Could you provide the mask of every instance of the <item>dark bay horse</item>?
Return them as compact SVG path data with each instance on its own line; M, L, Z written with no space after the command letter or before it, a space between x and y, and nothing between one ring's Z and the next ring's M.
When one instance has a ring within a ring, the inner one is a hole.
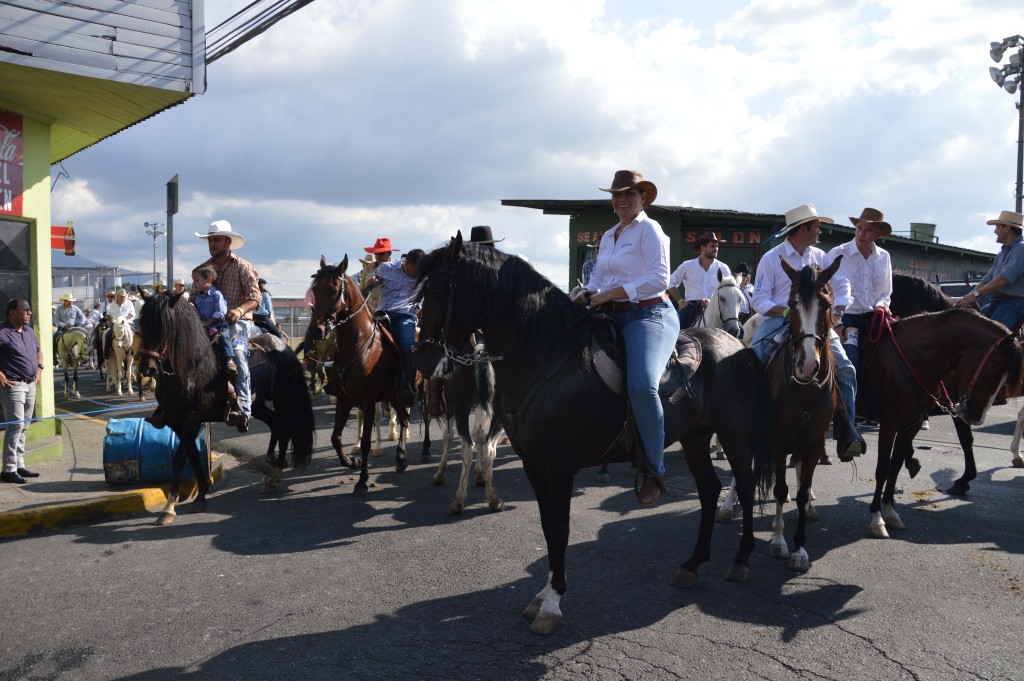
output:
M862 359L859 403L864 416L880 422L878 457L875 471L876 487L870 508L872 518L869 530L873 537L888 538L887 528L903 529L904 524L893 506L898 474L905 464L914 475L921 466L913 457L913 440L931 409L940 405L967 428L981 424L998 391L1005 385L1008 394L1020 394L1024 350L1009 329L971 310L953 309L909 317L886 326L878 316L872 326Z
M809 265L798 271L782 259L782 267L792 282L789 304L789 335L785 343L768 362L766 372L777 415L775 447L774 491L776 509L770 553L773 557L790 558L789 567L800 572L808 570L811 563L805 547L813 477L816 466L826 447L826 436L838 400L834 360L828 338L832 328L830 280L840 265L841 255L823 272ZM798 519L794 540L794 551L790 552L784 536L783 509L789 495L785 477L787 456L794 453L798 489L796 499Z
M203 423L222 421L227 411L227 377L221 361L213 347L194 307L180 296L143 293L144 303L140 317L141 334L140 375L158 378L155 395L166 425L178 436L180 444L172 459L173 480L167 504L157 523L164 526L175 520L181 472L187 459L196 474L198 494L193 507L197 513L206 509L210 477L201 473L201 463L195 441ZM292 462L295 467L305 468L311 460L315 426L311 401L301 364L290 347L271 334L261 334L250 339L250 377L253 415L271 428L271 437L266 459L276 470L267 483L267 488L273 487L285 466L288 446L292 444ZM275 446L279 446L278 457L273 457ZM272 401L273 410L266 405Z
M346 255L339 265L328 264L325 258L321 257L320 268L313 276L312 289L315 301L309 324L309 333L314 342L327 337L333 330L335 337L333 365L328 373L329 391L336 397L335 420L331 442L343 466L360 469L360 475L354 490L354 495L361 496L368 491L368 464L376 403L388 402L398 415L400 428L396 459L396 473L407 469L406 444L409 427L409 415L405 406L398 397L399 381L402 369L398 347L373 316L357 284L347 273L348 259ZM362 408L364 416L360 441L361 456L349 456L342 450L341 435L353 407Z
M938 312L954 308L954 302L938 287L923 279L908 275L894 274L890 310L896 317L902 318L926 312ZM960 419L953 418L953 422L958 439L964 454L965 470L945 492L950 495L963 496L970 490L970 482L977 477L977 468L973 447L974 439L971 427ZM920 468L920 463L912 455L905 463L911 477L915 477ZM1024 461L1015 456L1013 464L1018 467L1024 466ZM1011 398L1019 395L1009 394ZM866 338L860 342L866 343Z
M423 304L420 337L416 350L416 367L427 376L445 375L473 332L481 329L502 399L502 423L536 496L548 552L549 580L524 611L535 634L551 633L561 620L560 601L566 590L565 562L574 476L583 467L635 458L624 440L627 411L620 380L611 380L597 367L619 355L614 324L604 316L577 304L522 259L485 246L464 242L460 232L449 244L423 257L418 264ZM696 482L702 509L696 547L671 580L674 586L694 585L699 565L709 560L715 508L721 485L709 454L710 438L717 431L737 480L744 512L742 537L726 579L743 582L749 575L748 559L755 546L752 514L755 485L764 491L772 463L768 441L771 424L768 409L758 409L768 402L766 385L757 357L738 340L719 330L698 329L691 332L703 356L693 375L683 379L683 368L669 368L661 380L667 443L682 442L687 463ZM757 386L761 389L736 392L736 385Z

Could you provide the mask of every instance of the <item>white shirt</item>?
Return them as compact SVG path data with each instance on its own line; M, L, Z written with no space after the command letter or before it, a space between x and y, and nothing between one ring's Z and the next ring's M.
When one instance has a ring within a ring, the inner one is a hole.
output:
M828 254L832 262L839 255L843 256L839 271L843 273L850 282L850 299L846 311L853 314L860 314L872 311L876 307L890 307L892 288L892 270L889 252L872 243L873 252L866 258L861 254L854 240L829 250ZM836 304L844 304L837 299Z
M114 322L121 317L125 317L133 321L135 314L135 308L131 301L126 299L122 304L118 305L116 301L110 304L108 308L108 314Z
M706 272L700 263L700 257L682 263L670 276L669 287L673 289L683 284L684 290L684 298L687 302L712 298L719 284L718 275L720 271L723 278L731 276L731 270L726 264L716 259L712 261Z
M744 293L741 303L740 312L743 313L750 313L751 309L750 302L754 292L754 286L748 282L746 285L739 285L740 290Z
M641 211L634 221L624 227L616 241L614 234L618 225L604 233L601 240L599 255L593 275L586 288L596 293L623 286L631 303L656 297L664 293L669 283L669 239L658 222L648 218L645 212Z
M813 246L807 247L801 256L787 239L767 252L759 262L757 269L757 278L751 305L755 312L765 315L774 307L788 307L792 285L792 281L782 268L781 260L785 259L793 268L799 270L808 265L813 265L825 270L833 260L822 250ZM849 299L850 284L840 269L833 277L831 281L834 305L843 305L840 301Z

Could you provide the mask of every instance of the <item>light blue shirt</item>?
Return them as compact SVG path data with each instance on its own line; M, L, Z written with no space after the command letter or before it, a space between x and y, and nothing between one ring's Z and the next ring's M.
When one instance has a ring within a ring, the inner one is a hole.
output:
M382 287L377 309L381 311L416 315L415 297L416 289L416 278L407 274L402 270L401 261L382 262L373 273Z
M998 292L1007 296L1024 297L1024 244L1024 237L1019 236L1009 243L1004 245L996 256L991 268L981 281L979 286L989 282L1001 275L1009 284Z

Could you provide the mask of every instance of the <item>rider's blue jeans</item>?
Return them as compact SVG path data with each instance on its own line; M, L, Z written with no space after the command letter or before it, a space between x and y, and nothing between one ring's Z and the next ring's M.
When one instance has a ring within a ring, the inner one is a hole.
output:
M984 314L994 321L999 322L1012 329L1020 319L1024 318L1024 298L1002 299L993 296L991 301L983 310Z
M233 353L238 372L234 380L236 398L240 408L247 416L251 416L251 391L250 372L248 362L249 353L248 340L252 334L253 326L251 321L241 320L233 324L227 325L226 329L231 338Z
M668 302L645 307L634 306L629 310L612 314L624 341L626 356L627 395L631 405L651 471L657 475L664 475L664 453L665 439L664 412L658 392L660 380L674 349L680 329L678 315Z
M856 410L856 390L857 386L856 369L848 357L844 348L838 336L834 331L829 331L828 340L834 358L836 371L836 380L840 394L843 399L849 423L852 427L855 422ZM766 317L755 334L751 342L752 348L762 363L766 365L772 354L775 346L772 340L782 328L786 319L782 317Z
M415 342L416 315L393 311L386 311L391 331L402 353L402 360L405 371L402 378L403 384L411 387L411 379L410 374L415 375L411 367L410 349Z

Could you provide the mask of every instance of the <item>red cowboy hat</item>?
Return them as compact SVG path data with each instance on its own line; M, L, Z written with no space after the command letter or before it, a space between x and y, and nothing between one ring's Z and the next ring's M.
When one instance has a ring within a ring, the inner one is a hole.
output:
M391 244L390 239L385 237L386 238L378 238L372 247L364 247L364 250L369 253L377 253L399 251L401 249L393 248Z

